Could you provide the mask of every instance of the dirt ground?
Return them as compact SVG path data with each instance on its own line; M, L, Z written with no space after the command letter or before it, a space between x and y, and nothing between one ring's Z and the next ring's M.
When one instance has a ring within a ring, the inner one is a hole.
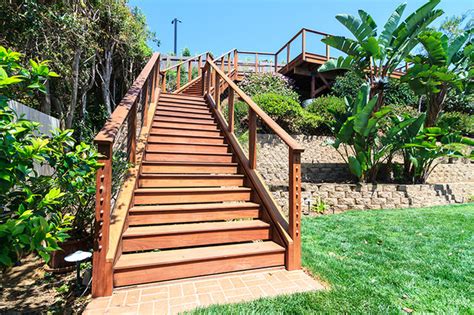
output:
M0 314L80 314L91 299L87 291L82 298L77 296L83 293L75 294L75 273L74 271L58 275L54 275L45 271L43 261L33 256L28 256L21 261L21 264L12 268L6 272L0 274Z

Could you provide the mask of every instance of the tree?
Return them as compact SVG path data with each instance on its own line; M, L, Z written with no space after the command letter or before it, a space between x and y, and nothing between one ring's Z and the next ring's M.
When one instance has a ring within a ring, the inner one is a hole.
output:
M407 59L412 65L402 79L409 84L412 89L419 95L425 96L428 104L425 127L433 127L439 115L442 110L449 90L453 89L470 92L473 88L474 70L474 47L471 43L465 45L470 36L470 31L464 32L459 35L454 37L450 42L448 36L436 31L431 30L421 33L418 37L420 42L424 48L426 53L417 55Z
M336 19L344 25L353 35L355 39L348 38L343 36L328 36L321 41L347 54L348 56L330 60L319 68L320 72L339 70L355 70L371 87L370 97L378 95L378 100L374 110L378 110L384 102L384 89L392 72L396 70L418 43L417 35L421 32L444 12L435 8L441 0L430 0L404 20L400 23L401 18L407 3L402 4L396 8L387 21L379 35L377 35L377 25L372 17L366 11L358 10L359 17L347 14L336 15Z

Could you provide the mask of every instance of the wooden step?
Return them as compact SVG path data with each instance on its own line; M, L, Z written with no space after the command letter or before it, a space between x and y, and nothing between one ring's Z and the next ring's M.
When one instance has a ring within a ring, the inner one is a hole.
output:
M205 137L215 137L220 136L221 133L218 131L214 131L192 130L187 129L171 128L152 128L151 130L151 134L168 135L188 136Z
M195 174L236 174L238 163L224 163L192 162L158 162L146 161L142 163L141 174L147 174L151 173L160 174L172 173Z
M114 273L113 280L115 286L121 286L183 278L197 276L258 268L278 266L282 266L284 262L285 249L279 245L271 241L214 246L141 253L125 254L120 257L114 267Z
M158 249L181 248L185 247L221 244L245 242L259 240L268 240L270 237L270 224L259 220L245 220L243 221L214 222L183 224L174 224L134 227L129 227L122 236L123 248L123 252L137 251Z
M159 102L161 103L158 103L158 108L176 109L189 110L208 111L209 111L209 109L207 105L190 105L178 103L163 102Z
M157 122L174 122L190 124L199 125L211 125L215 126L216 124L213 118L205 119L187 118L179 117L175 117L164 115L159 115L159 114L154 116L154 121Z
M169 99L164 98L164 99L160 98L158 105L176 106L185 107L194 107L205 108L209 108L207 103L203 100L198 101L196 100L191 100L175 99L167 98Z
M161 92L160 97L166 98L181 99L198 100L202 101L204 100L203 97L190 97L184 96L180 94L168 93L162 93Z
M177 117L198 119L209 120L213 120L212 114L211 113L203 114L189 113L170 110L158 109L155 114L155 117L162 116Z
M244 176L240 174L230 175L206 175L184 174L152 174L148 175L143 175L139 177L139 188L162 187L203 187L226 186L242 186L244 183Z
M210 136L192 135L194 134L189 135L179 134L174 135L170 135L165 133L156 132L152 130L148 139L148 141L153 142L160 142L183 143L187 143L191 144L196 143L221 144L224 144L224 137L219 135Z
M159 105L157 108L158 111L169 111L186 113L201 114L211 114L210 110L207 108L201 107L203 108L195 108L185 107L173 106Z
M193 204L146 206L136 206L131 208L129 212L128 221L130 226L139 225L161 224L170 223L200 222L226 220L234 219L255 218L259 218L259 205L251 202L229 202L227 203L215 203Z
M152 126L154 128L172 128L176 129L197 130L205 130L218 131L217 124L210 124L206 125L202 124L194 124L178 122L168 122L164 120L153 121Z
M220 144L198 143L192 144L184 143L162 142L156 142L148 141L147 150L153 151L172 152L182 152L211 153L228 153L228 144Z
M188 152L170 152L147 150L146 152L145 159L146 161L169 162L204 162L227 163L231 163L233 157L231 153L210 153Z
M246 187L228 188L222 188L142 188L136 189L134 193L134 205L159 204L168 204L191 203L217 202L232 201L249 201L250 199L251 189Z
M175 94L169 95L162 94L160 97L159 102L163 101L164 102L171 102L184 104L188 104L193 105L191 104L199 105L206 104L206 102L203 97L204 96L192 96L181 94Z

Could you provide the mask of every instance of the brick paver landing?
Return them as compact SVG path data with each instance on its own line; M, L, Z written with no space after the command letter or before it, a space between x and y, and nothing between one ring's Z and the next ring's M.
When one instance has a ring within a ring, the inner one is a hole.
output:
M178 280L150 285L144 285L123 289L116 289L111 297L94 299L86 308L84 315L99 314L174 314L213 304L223 304L254 300L263 297L270 297L278 295L325 289L322 285L301 270L291 271L273 268L255 271L241 272L216 276L210 276L191 279Z

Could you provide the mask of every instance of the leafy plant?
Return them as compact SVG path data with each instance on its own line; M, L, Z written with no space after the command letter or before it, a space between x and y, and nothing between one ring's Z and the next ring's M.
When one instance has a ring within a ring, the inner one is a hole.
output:
M470 115L465 113L459 112L444 112L439 118L437 122L436 126L440 127L443 129L453 132L459 132L463 135L468 136L474 136L474 115Z
M2 206L0 214L0 267L11 266L25 253L35 252L48 262L50 252L60 249L60 243L67 239L72 228L79 227L75 223L83 213L83 207L95 192L91 187L95 172L98 167L96 150L83 143L76 146L71 130L53 132L51 137L39 135L38 128L39 124L18 117L8 106L9 97L20 97L25 93L32 93L43 89L48 78L58 75L50 71L44 62L30 62L30 68L26 69L19 64L21 55L2 48L0 52L0 71L2 75L0 89L0 200ZM39 175L35 169L36 165L48 165L54 169L52 175Z
M309 112L319 116L323 119L325 124L330 128L333 124L333 120L334 118L332 112L336 112L342 115L346 113L346 107L344 99L339 97L333 96L322 96L314 99L305 109Z
M371 86L371 96L378 94L378 103L374 108L375 112L383 105L385 86L391 73L395 71L418 43L417 35L424 30L432 22L444 12L435 8L441 0L430 0L404 20L400 23L401 18L407 3L402 4L395 9L385 24L380 34L377 34L377 25L372 17L366 11L358 10L359 17L347 14L340 14L335 17L342 24L353 34L354 39L341 36L329 36L321 40L326 44L339 50L348 55L337 59L331 59L317 70L321 72L340 70L353 70Z
M427 115L425 124L427 128L434 126L439 115L443 110L448 91L451 89L456 89L460 91L472 91L474 84L474 76L472 66L474 62L474 47L471 42L465 46L471 32L465 32L455 38L450 42L448 36L438 32L430 30L422 33L418 36L420 42L426 51L426 55L419 54L411 58L408 58L412 65L402 79L409 84L412 89L419 95L425 96L428 104Z
M329 205L327 205L321 197L318 197L311 207L311 211L319 214L323 214L328 208L329 210Z
M244 78L239 84L239 87L248 95L252 97L262 94L272 93L273 94L277 94L281 96L289 98L297 102L299 101L299 94L295 91L294 82L290 79L278 73L248 73Z

